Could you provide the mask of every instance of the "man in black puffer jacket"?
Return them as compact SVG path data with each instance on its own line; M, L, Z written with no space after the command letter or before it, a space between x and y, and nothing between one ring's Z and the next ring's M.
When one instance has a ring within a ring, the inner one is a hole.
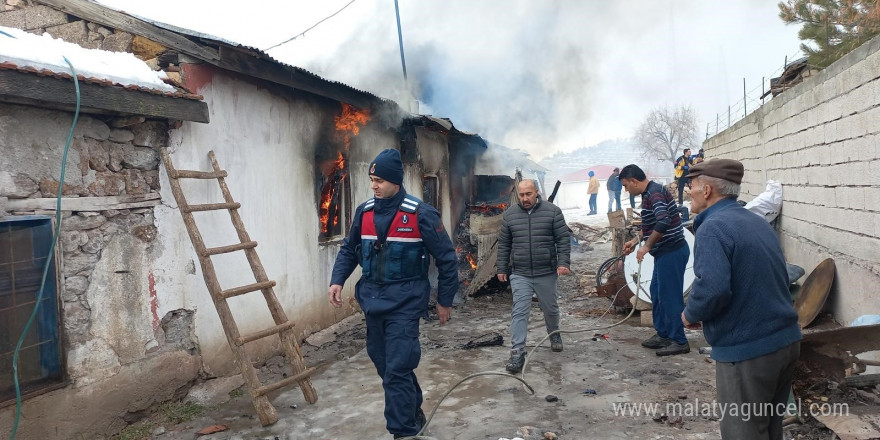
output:
M523 180L517 187L519 203L507 209L503 215L503 222L498 240L497 276L501 282L510 281L513 294L513 303L511 329L512 351L506 369L513 374L521 371L525 361L525 347L532 296L536 294L544 316L548 334L559 329L559 310L557 302L556 284L558 275L568 275L570 271L570 233L561 210L551 203L541 200L534 180ZM551 348L555 353L563 350L561 336L557 333L551 336Z

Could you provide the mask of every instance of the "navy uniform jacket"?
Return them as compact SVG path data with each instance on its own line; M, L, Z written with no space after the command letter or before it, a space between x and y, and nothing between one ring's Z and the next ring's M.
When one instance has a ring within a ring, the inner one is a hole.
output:
M454 247L442 223L439 211L422 201L417 208L418 227L425 249L434 259L439 272L437 303L450 308L459 286L457 260ZM365 314L379 314L400 311L420 314L426 312L430 291L428 278L378 284L362 277L358 282L356 288L356 297ZM359 252L358 247L361 243L361 223L366 202L358 207L355 213L350 231L338 253L331 278L331 284L343 285L359 263ZM382 241L388 228L406 194L402 186L400 192L390 199L375 199L374 214L374 223ZM419 264L415 260L411 264Z

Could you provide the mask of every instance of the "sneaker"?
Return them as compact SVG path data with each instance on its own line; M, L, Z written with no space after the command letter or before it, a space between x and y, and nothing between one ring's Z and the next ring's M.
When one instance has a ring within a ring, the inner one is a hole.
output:
M672 341L668 346L661 348L655 352L657 356L667 356L680 354L689 353L690 351L689 343L679 344Z
M655 334L655 335L641 343L642 347L653 349L658 349L666 347L674 342L670 339L659 336L659 334Z
M563 345L560 332L550 336L551 348L552 352L563 352Z
M525 353L521 351L511 351L511 355L505 367L505 368L509 373L514 374L519 373L522 369L524 365L525 361Z

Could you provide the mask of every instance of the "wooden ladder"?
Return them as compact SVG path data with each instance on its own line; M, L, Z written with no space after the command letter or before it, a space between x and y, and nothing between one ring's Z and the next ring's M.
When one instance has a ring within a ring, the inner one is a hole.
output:
M309 377L314 372L314 368L306 368L297 340L292 330L294 323L289 321L274 292L275 281L269 280L256 250L257 242L251 240L245 228L238 210L242 205L234 201L226 183L227 171L220 169L213 150L208 153L214 169L208 172L175 169L166 148L161 148L161 154L169 179L172 191L201 265L204 280L213 300L229 344L242 375L248 385L253 403L263 426L270 425L278 421L277 411L267 397L268 393L294 383L298 383L308 403L315 403L318 397ZM279 333L283 352L293 371L293 375L278 382L266 385L261 384L246 350L244 344L274 335ZM257 291L262 292L276 325L249 335L241 336L227 300L233 297ZM240 243L221 247L207 248L198 229L192 212L228 210ZM211 256L240 250L244 251L255 278L255 283L223 290L220 286ZM224 203L201 204L189 205L178 181L183 178L198 179L217 179L225 200Z

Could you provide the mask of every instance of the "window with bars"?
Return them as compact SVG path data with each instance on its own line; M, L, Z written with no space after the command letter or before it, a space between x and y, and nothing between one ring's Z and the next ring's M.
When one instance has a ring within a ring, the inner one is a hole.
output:
M52 219L47 217L25 217L0 221L0 403L10 403L15 395L12 366L14 351L24 328L34 309L39 291L44 267L48 259L50 266L39 309L24 339L19 355L18 372L22 395L33 394L64 381L59 333L60 329L56 264L56 257L49 255L52 238Z
M423 200L441 212L439 186L439 181L436 176L426 175L423 178Z

